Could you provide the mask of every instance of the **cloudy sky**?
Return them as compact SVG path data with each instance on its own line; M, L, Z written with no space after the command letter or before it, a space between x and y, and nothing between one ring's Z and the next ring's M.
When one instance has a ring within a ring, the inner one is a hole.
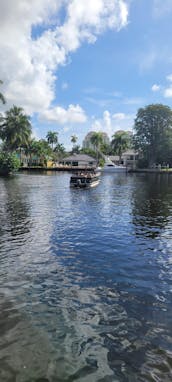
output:
M32 118L32 124L35 136L39 138L45 137L48 130L59 131L59 143L64 143L66 147L70 146L70 138L72 134L77 134L79 144L89 130L106 131L110 138L115 131L120 129L131 130L134 118L139 107L152 103L161 103L172 106L172 47L171 43L172 27L172 0L117 0L0 0L0 49L1 53L0 68L0 78L3 82L1 89L7 100L6 109L14 104L22 107Z

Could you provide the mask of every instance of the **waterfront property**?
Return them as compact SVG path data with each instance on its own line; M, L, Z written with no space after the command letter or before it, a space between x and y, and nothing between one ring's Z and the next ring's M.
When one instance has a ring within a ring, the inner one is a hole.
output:
M21 150L16 151L16 156L20 161L21 167L27 168L32 167L51 167L53 166L53 162L51 157L45 157L45 155L39 155L33 154L31 153L26 155L24 151L25 150L19 149Z
M121 164L115 164L110 158L110 157L103 154L102 155L104 160L104 164L103 166L98 168L100 171L104 173L109 172L113 173L120 172L126 173L128 170L127 166L125 166Z
M129 169L135 170L137 167L139 157L139 153L132 149L128 149L127 151L123 152L121 157L121 161L120 162L120 157L117 155L110 156L111 161L115 164L121 164Z
M81 168L85 169L90 168L95 169L97 165L97 163L96 159L88 155L84 154L74 154L65 158L61 161L60 160L60 164L71 167L77 168Z

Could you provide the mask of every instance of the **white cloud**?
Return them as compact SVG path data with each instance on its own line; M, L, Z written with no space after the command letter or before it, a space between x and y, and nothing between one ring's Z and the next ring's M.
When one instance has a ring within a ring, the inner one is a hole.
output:
M67 53L75 50L81 45L82 41L86 40L91 43L96 41L97 35L103 32L108 28L113 29L119 30L127 24L128 14L128 8L125 0L89 0L85 1L77 0L73 0L69 2L67 10L67 20L64 25L58 28L58 40L65 49Z
M167 98L171 98L172 96L172 86L169 87L164 90L164 97Z
M69 105L68 109L65 109L59 106L53 108L48 110L43 111L40 116L42 120L48 121L49 122L61 124L82 123L86 122L87 118L87 117L83 109L78 105L71 105L73 104Z
M154 84L151 89L153 92L158 92L160 89L161 88L160 85Z
M76 51L85 40L89 43L93 43L101 33L108 29L119 30L127 25L128 11L127 0L52 0L1 0L0 25L0 49L1 53L0 68L1 77L4 82L4 93L9 104L18 104L26 109L27 113L41 112L50 108L52 102L55 98L55 84L56 78L55 73L60 65L64 65L70 53ZM62 6L65 15L63 24L60 23L59 11Z
M112 115L111 114L110 112L106 110L103 114L103 115L102 119L94 119L91 127L93 131L102 131L107 133L110 138L115 132L116 131L120 130L131 131L133 126L135 115L122 113L116 113Z

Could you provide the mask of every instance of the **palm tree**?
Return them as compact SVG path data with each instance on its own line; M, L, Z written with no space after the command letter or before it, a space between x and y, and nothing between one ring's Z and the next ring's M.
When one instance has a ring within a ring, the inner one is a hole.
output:
M35 153L35 142L36 142L34 138L33 139L29 139L31 140L25 145L23 145L24 153L28 161L28 164L31 165L32 161L32 155L36 154Z
M77 142L78 138L76 135L72 135L71 138L71 142L73 143L73 147L72 151L74 152L75 150L75 146L76 148L75 143Z
M128 133L124 131L118 131L120 132L116 132L112 137L113 138L111 143L112 147L114 150L115 154L119 156L119 159L121 163L121 159L123 152L124 152L129 148L130 144L130 137Z
M103 143L103 136L102 132L93 132L93 133L90 139L91 142L94 147L97 154L97 161L98 159L98 154L100 150L100 148Z
M53 145L58 143L58 134L57 132L49 131L48 132L46 136L48 143L52 145L52 151L54 147L55 146Z
M58 143L55 148L54 150L57 154L58 153L64 154L65 152L65 148L63 144Z
M71 142L74 144L77 142L78 138L76 135L72 135L71 138Z
M0 91L0 100L4 105L6 103L5 99L2 93ZM0 80L0 84L3 84L2 80Z
M25 145L27 145L30 139L32 131L31 123L30 122L30 118L26 115L25 114L23 109L14 105L11 109L5 112L5 116L1 116L0 121L0 137L4 143L4 147L8 150L10 151L15 150Z
M32 139L24 149L25 153L26 156L29 157L29 165L32 165L33 163L33 158L36 160L37 164L44 163L45 165L47 160L51 154L51 149L46 140L42 139L42 140L37 141L34 139ZM36 159L34 158L35 156L36 158Z
M63 144L58 143L55 148L54 151L54 155L53 157L54 161L61 160L65 155L65 148Z

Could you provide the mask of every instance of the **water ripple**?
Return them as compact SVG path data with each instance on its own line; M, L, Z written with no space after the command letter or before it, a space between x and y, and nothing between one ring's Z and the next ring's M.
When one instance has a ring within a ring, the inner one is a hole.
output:
M56 382L65 381L94 382L163 381L170 382L172 378L172 317L171 299L172 295L172 241L172 179L161 177L114 175L102 176L100 186L91 190L73 190L69 188L70 173L49 175L20 175L6 179L0 178L0 295L0 379L4 382Z

